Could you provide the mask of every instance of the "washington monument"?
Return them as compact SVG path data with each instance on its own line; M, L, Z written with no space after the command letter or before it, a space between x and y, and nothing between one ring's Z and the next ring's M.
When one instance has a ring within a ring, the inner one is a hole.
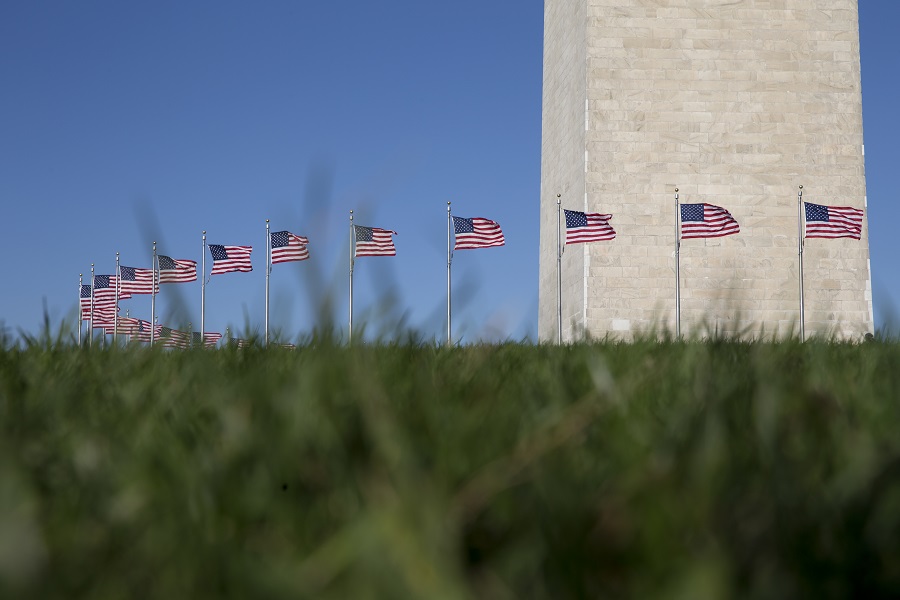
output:
M858 340L874 328L868 242L857 0L545 0L543 78L539 335L544 341L557 339L557 194L562 209L612 215L615 240L565 246L560 262L562 341L609 336L627 340L643 332L676 329L676 187L680 203L708 203L727 209L740 225L740 233L726 237L682 240L680 251L680 321L683 334L792 335L798 332L800 316L799 190L805 203L864 209L861 239L807 239L802 247L805 333L829 335Z

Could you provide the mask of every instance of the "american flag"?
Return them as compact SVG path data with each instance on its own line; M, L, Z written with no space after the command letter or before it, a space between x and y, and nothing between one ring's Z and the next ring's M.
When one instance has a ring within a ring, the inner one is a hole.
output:
M202 338L203 345L208 348L213 348L222 337L222 333L206 332ZM201 336L200 332L192 332L193 347L200 347L201 343Z
M271 260L272 264L285 262L306 260L310 257L308 249L309 239L304 236L298 236L288 231L271 232Z
M165 326L158 326L156 332L157 339L162 346L184 348L189 348L191 344L191 335L187 332L181 331Z
M132 341L151 342L151 329L149 321L138 319L137 325L131 330Z
M453 217L455 240L454 250L484 248L496 246L503 246L505 242L504 236L498 223L488 219L476 217L472 218Z
M116 305L116 276L112 275L94 275L94 294L93 305L95 314L98 310L111 309ZM131 298L131 294L120 290L119 295L119 299L126 299Z
M117 332L120 334L133 334L138 328L139 319L128 317L119 317L115 322L111 319L98 324L105 330L106 333L112 334Z
M184 259L173 259L167 256L160 255L157 257L159 270L158 283L174 283L191 282L197 280L197 265L196 261Z
M850 207L843 207L825 206L804 202L806 226L805 238L850 238L859 240L861 236L863 210Z
M82 283L80 293L80 303L81 319L85 321L90 320L91 316L91 285Z
M210 274L222 274L230 272L248 272L252 271L252 266L250 261L250 257L252 250L252 246L237 246L208 244L214 263Z
M582 243L587 242L613 240L616 236L616 232L609 223L612 214L588 213L564 209L566 228L566 244Z
M100 328L109 329L111 333L116 315L115 306L106 306L102 308L95 306L93 315L92 324L92 328Z
M738 233L740 231L738 223L726 209L717 206L705 203L697 204L681 204L680 208L681 216L681 239L720 237Z
M354 226L356 243L355 248L355 257L368 256L396 256L396 249L393 242L392 236L398 233L394 231L378 228L359 226Z
M120 294L122 292L134 294L153 294L153 270L122 266L120 266L119 283Z
M232 338L228 340L230 345L239 348L243 348L248 347L252 344L249 340L245 340L240 338Z

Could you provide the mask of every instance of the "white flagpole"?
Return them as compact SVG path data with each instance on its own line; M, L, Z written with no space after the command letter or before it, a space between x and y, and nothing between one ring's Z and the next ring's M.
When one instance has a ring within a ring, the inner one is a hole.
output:
M352 344L353 305L353 279L354 261L355 239L355 228L353 224L353 212L351 209L350 214L350 258L349 281L349 320L348 339L350 344Z
M152 348L155 338L155 320L156 296L159 277L158 266L158 258L157 254L156 241L153 241L153 247L152 270L153 271L152 280L151 300L150 341L150 347Z
M83 317L82 308L82 296L83 278L83 274L79 274L78 317L78 324L77 343L80 348L82 341L82 333L83 325L82 321Z
M805 341L805 330L804 297L803 264L803 209L802 192L803 186L800 184L798 192L798 244L799 266L799 290L800 312L800 342Z
M202 236L202 256L201 295L201 345L203 342L203 333L205 330L205 299L206 295L205 290L206 284L205 265L206 243L206 231L203 229Z
M116 252L116 281L115 292L116 296L115 298L114 321L114 345L117 345L118 317L118 307L120 287L120 267L119 252Z
M557 194L557 288L557 306L558 328L558 345L562 345L562 317L561 294L562 287L561 282L561 259L562 255L561 232L561 194Z
M681 338L681 326L680 311L681 307L680 290L680 242L681 244L680 231L681 215L678 192L678 188L675 188L676 227L676 245L675 258L676 288L676 338Z
M265 347L268 347L269 335L269 303L270 283L271 261L271 239L269 219L266 219L266 264L265 287Z
M447 203L447 345L452 346L452 335L451 320L452 316L451 307L451 265L452 261L451 238L451 203L449 200Z

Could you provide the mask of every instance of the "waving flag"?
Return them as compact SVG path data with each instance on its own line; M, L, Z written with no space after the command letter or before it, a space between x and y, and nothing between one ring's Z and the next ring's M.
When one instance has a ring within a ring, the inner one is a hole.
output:
M158 255L159 274L158 283L174 283L191 282L197 280L197 265L196 261L183 259L173 259L167 256Z
M354 226L356 243L355 248L355 257L368 256L396 256L396 250L392 238L397 232L384 229L360 226Z
M124 266L120 266L119 285L120 293L124 292L132 294L149 294L153 293L153 270L129 267Z
M115 333L122 334L133 334L138 330L139 324L139 319L119 316L115 321L113 319L105 320L101 323L97 324L104 329L105 333L111 334Z
M503 246L505 242L504 236L498 223L488 219L476 217L472 218L453 217L455 240L454 250L484 248L496 246Z
M697 204L681 204L680 209L682 226L681 239L720 237L738 233L740 231L738 223L726 209L717 206L705 203Z
M609 223L612 214L588 213L564 209L566 228L566 244L580 243L611 240L616 237L616 232Z
M208 348L213 348L222 337L222 333L206 332L202 337L203 345ZM193 332L192 337L193 347L200 347L201 343L201 336L200 332Z
M85 321L90 320L91 316L91 285L82 283L80 293L80 305L81 319Z
M94 297L93 304L95 313L99 310L111 309L116 305L116 276L110 275L94 275ZM119 299L126 299L131 298L131 294L119 291Z
M307 247L309 242L308 238L304 236L298 236L288 231L271 232L271 260L272 264L294 261L300 261L308 259L310 255Z
M156 333L157 339L161 345L169 347L189 348L191 344L191 337L189 333L177 330L164 326L158 326Z
M230 272L248 272L252 271L252 266L250 261L250 257L252 250L252 246L236 246L209 244L209 247L214 263L210 274L222 274Z
M859 240L861 236L863 210L847 207L825 206L804 202L806 226L805 238L850 238Z
M133 341L147 342L151 342L151 329L149 321L138 319L136 325L130 333Z

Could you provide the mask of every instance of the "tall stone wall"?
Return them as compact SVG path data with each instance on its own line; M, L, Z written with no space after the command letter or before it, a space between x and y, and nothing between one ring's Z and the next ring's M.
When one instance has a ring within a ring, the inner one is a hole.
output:
M583 333L629 339L642 332L675 328L675 187L682 203L706 202L727 208L742 226L740 234L723 238L684 240L681 247L681 331L688 334L723 333L788 335L799 327L798 186L803 185L804 200L820 204L866 207L857 0L546 0L542 161L540 297L539 331L542 339L556 339L556 193L561 194L563 208L612 214L617 240L568 247L562 257L564 339L576 339ZM862 239L807 239L804 252L806 331L856 339L873 330L867 227L864 220Z

